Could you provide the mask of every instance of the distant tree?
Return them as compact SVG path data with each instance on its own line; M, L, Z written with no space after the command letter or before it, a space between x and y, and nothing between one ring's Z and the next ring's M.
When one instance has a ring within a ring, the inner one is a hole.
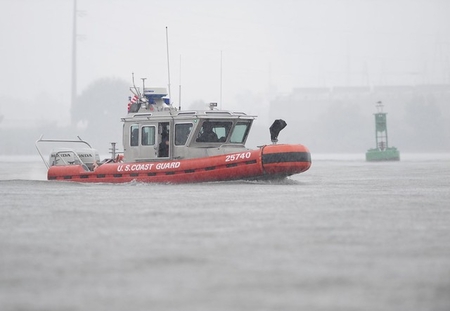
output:
M447 150L450 146L449 124L437 103L436 97L431 94L423 94L413 97L405 106L405 121L407 130L404 138L405 142L409 149L417 151L442 151Z
M203 100L195 100L188 105L188 109L197 110L195 109L204 110L208 109L209 105Z
M82 134L84 139L91 141L94 144L100 144L103 149L112 141L121 142L121 129L120 118L126 115L127 111L128 98L130 94L129 88L129 84L123 80L110 78L103 78L95 81L87 87L77 99L71 108L71 121L72 127L75 127L78 133Z
M372 141L365 139L368 137L372 138L371 124L367 122L362 112L360 105L347 101L336 100L331 102L327 110L311 125L314 130L314 134L317 139L314 145L318 144L316 148L322 152L364 152L367 148L371 147Z

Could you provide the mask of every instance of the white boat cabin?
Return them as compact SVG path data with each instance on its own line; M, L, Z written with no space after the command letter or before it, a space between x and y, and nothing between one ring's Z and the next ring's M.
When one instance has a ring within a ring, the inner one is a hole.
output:
M131 105L127 117L123 118L123 134L124 162L139 162L159 160L198 158L246 150L245 144L255 116L251 116L241 112L218 110L211 104L209 110L178 110L170 105L165 97L167 94L164 88L145 88L143 96Z

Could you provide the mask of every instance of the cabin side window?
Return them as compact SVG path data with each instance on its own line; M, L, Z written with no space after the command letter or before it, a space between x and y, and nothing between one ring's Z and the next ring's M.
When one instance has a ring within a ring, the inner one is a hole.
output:
M175 127L175 145L185 145L191 131L193 127L192 123L187 123L183 124L176 124Z
M141 145L146 146L151 146L155 144L155 127L153 126L143 126L141 130L142 134L141 137Z
M139 142L139 125L137 124L132 124L130 128L130 146L138 146Z
M249 127L250 123L246 122L238 122L235 126L231 135L230 142L233 143L243 143L247 137L250 126Z

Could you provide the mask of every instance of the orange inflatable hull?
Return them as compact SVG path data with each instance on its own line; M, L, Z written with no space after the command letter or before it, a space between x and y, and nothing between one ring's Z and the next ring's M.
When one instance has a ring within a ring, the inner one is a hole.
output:
M115 163L104 163L93 171L86 171L81 165L51 166L48 171L48 180L106 183L121 183L133 181L155 183L187 183L217 181L240 180L277 179L304 172L311 167L311 159L309 151L304 145L265 145L258 149L202 158L151 162Z

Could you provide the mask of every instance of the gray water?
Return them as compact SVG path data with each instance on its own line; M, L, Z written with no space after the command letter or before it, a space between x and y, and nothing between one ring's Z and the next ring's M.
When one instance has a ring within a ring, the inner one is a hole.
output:
M45 166L35 160L2 158L0 162L0 310L309 310L450 310L450 155L402 155L402 161L390 163L368 163L360 156L315 157L310 171L279 182L225 182L179 185L129 183L120 185L102 184L86 184L45 181Z

